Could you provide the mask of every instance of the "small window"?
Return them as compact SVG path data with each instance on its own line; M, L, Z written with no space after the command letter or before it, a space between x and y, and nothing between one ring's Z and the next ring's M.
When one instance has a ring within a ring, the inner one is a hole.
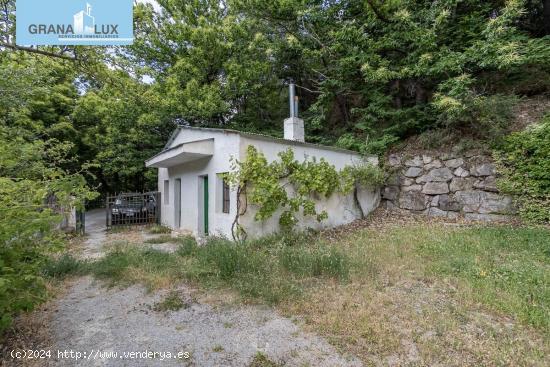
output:
M168 205L169 203L169 180L164 180L164 193L163 191L164 197L164 205Z
M225 213L229 213L230 211L230 190L229 185L226 180L222 178L222 212Z

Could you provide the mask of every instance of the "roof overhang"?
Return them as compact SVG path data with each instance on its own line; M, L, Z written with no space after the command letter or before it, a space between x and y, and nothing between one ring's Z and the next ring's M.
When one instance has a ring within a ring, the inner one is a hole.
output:
M214 153L214 138L207 139L190 142L180 144L165 150L156 155L145 162L146 167L168 168L185 163L204 158L211 157Z

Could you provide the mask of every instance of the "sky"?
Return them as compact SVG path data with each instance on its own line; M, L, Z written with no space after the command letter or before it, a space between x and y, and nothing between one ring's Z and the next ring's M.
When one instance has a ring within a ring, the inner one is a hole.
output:
M159 10L159 6L155 0L137 0L138 3L148 3L152 4L155 9L156 10L158 11Z

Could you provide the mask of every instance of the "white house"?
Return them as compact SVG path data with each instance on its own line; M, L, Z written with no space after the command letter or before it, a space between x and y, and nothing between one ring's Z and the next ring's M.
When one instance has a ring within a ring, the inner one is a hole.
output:
M304 133L303 120L295 117L294 106L290 117L284 121L285 139L231 130L191 127L182 126L176 129L162 151L146 161L146 167L158 167L158 189L161 193L161 223L173 229L190 232L197 236L214 234L231 237L232 227L237 211L237 191L226 184L222 178L224 173L231 172L231 157L241 161L245 159L248 146L252 145L270 161L277 159L279 153L291 148L297 160L311 159L315 156L317 160L323 158L339 171L348 165L357 165L364 163L366 159L372 163L377 164L376 156L367 158L355 152L328 146L323 146L304 142ZM315 202L318 212L326 210L329 218L319 223L315 218L301 218L297 227L303 229L310 227L317 229L332 227L352 222L373 210L379 203L379 190L359 189L356 194L334 194L328 198L320 198ZM278 215L262 222L254 221L254 207L248 207L246 213L239 217L239 223L246 229L248 236L256 237L279 230Z

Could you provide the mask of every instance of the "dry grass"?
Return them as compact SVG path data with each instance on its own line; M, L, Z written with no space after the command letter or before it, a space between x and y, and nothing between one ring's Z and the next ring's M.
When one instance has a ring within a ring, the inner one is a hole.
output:
M56 355L51 359L13 359L10 354L12 350L20 351L27 350L52 350L52 357L55 353L52 348L54 344L49 327L52 318L55 317L56 299L52 298L45 303L41 304L32 312L22 313L15 318L11 327L0 338L0 366L5 367L40 367L55 366ZM72 280L51 280L46 282L46 287L49 294L58 297L63 297L70 286Z
M88 271L114 285L141 283L151 290L171 287L184 279L200 288L201 300L221 306L228 303L265 301L276 304L283 314L303 319L305 328L323 336L342 351L354 353L368 365L513 366L550 366L550 334L550 294L547 286L550 282L550 229L522 227L519 223L482 227L461 221L447 222L378 211L373 217L310 238L298 237L292 241L282 238L265 238L238 248L219 240L208 247L198 247L182 239L182 248L175 255L144 248L139 241L114 242L107 256L93 264ZM310 264L316 264L309 251L320 249L336 249L345 256L345 276L312 276Z
M505 365L524 366L544 366L550 364L550 338L544 326L536 327L538 319L520 321L521 309L515 319L510 312L503 312L508 305L513 312L522 306L515 288L504 288L496 295L481 287L472 279L437 271L439 264L429 251L419 250L419 246L441 239L450 242L458 237L447 233L469 233L470 229L459 223L426 222L420 218L400 217L389 220L386 213L382 213L367 222L367 228L362 230L352 229L346 236L346 230L328 233L329 237L338 242L356 263L349 283L325 282L310 289L305 297L282 304L280 308L285 315L301 315L308 330L321 334L342 351L351 352L358 356L368 365L426 365L455 366L472 365L495 366ZM473 236L466 244L480 245L484 240ZM513 254L504 249L494 257L510 258ZM548 263L542 265L548 276ZM481 257L478 264L484 264Z

